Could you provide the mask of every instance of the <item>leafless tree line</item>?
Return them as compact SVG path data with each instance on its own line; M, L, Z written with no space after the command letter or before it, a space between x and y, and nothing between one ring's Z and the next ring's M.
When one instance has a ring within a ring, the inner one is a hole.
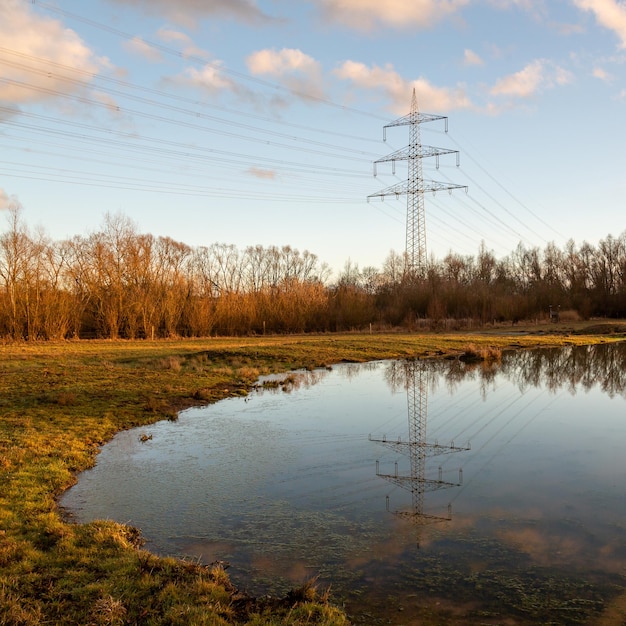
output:
M572 312L584 319L592 317L626 317L626 231L618 237L609 235L594 246L584 241L580 246L571 240L561 249L551 242L542 250L536 247L528 248L521 244L508 256L498 259L482 245L476 256L464 256L451 252L441 261L432 260L422 275L408 276L398 273L403 264L401 256L391 253L380 273L362 272L359 283L363 291L375 294L376 310L385 311L385 323L411 325L419 318L426 318L432 323L443 320L471 320L481 324L496 322L546 319L550 310L561 315Z
M563 250L550 243L544 250L520 246L507 257L499 260L483 246L475 257L450 253L441 261L432 260L422 275L406 275L402 256L391 252L380 269L347 263L336 281L329 283L330 269L307 250L302 253L288 246L250 247L242 251L226 244L192 247L169 238L142 234L127 217L107 215L99 232L62 241L52 241L42 232L31 232L22 219L20 204L13 202L5 213L7 226L0 235L0 336L16 339L55 339L75 337L138 338L331 331L365 328L372 324L379 328L414 325L419 320L463 319L483 323L544 317L550 307L575 310L582 316L626 316L626 233L600 241L598 245L568 243Z

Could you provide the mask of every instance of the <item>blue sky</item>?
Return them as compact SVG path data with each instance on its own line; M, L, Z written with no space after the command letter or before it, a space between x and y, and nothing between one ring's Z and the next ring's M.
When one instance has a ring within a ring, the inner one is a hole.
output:
M372 162L408 144L408 128L390 128L383 143L382 126L409 112L412 91L415 87L421 111L449 117L449 133L441 121L421 125L422 143L460 151L460 168L453 156L441 157L439 170L431 160L424 160L425 177L467 186L469 190L425 196L428 255L475 254L482 242L499 257L509 254L521 242L526 246L590 242L625 231L626 1L612 0L222 0L0 0L0 208L19 200L26 223L57 240L98 230L106 213L128 215L142 232L168 236L194 246L219 242L237 245L287 245L312 252L338 272L348 259L360 266L380 266L391 250L404 251L406 198L367 201L367 196L406 178L406 164L380 165L374 179Z

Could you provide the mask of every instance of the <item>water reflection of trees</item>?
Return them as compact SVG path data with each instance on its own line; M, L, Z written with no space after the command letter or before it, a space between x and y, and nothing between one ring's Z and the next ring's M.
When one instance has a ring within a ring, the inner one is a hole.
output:
M480 386L481 394L485 397L499 375L515 383L523 391L530 387L544 387L554 392L566 387L573 395L580 388L587 390L597 387L612 397L618 395L626 397L626 342L585 346L569 346L561 348L547 348L504 352L500 362L486 362L470 363L455 359L423 359L422 380L428 391L436 391L441 384L452 394L463 383L474 381ZM384 365L383 377L393 393L404 391L407 387L407 371L404 360L382 361L364 363L345 363L335 370L340 376L349 380L366 371L373 371ZM328 369L316 369L309 371L301 370L278 376L262 376L256 389L289 391L318 384L329 374Z
M370 371L374 371L381 365L381 361L373 361L369 362L361 363L353 362L355 363L347 362L341 363L341 367L337 370L340 376L349 380L355 378L364 372Z
M466 363L459 360L431 360L424 369L424 381L432 392L443 383L451 394L462 383L474 380L480 385L482 394L486 395L497 376L503 376L517 385L522 391L530 387L544 387L553 392L565 388L573 394L580 388L588 390L596 386L611 397L618 395L626 397L626 342L619 343L512 351L504 353L500 363ZM385 367L384 378L393 392L405 389L407 384L403 361L391 361Z
M328 374L330 370L326 369L315 369L313 370L298 370L282 374L269 375L260 377L254 387L257 393L269 392L273 393L284 392L289 392L303 388L307 389L321 382Z
M579 387L587 391L596 386L612 397L619 395L626 397L626 343L609 344L588 346L572 346L564 348L523 351L508 354L502 359L501 370L502 374L517 384L520 388L544 386L552 392L566 387L573 394Z
M500 370L499 363L490 362L474 363L465 363L458 359L446 360L428 360L422 361L424 365L422 375L423 383L429 391L436 391L442 383L452 395L461 383L472 380L476 380L485 396L488 387L495 379ZM406 371L403 361L388 361L384 373L384 379L394 393L407 389Z

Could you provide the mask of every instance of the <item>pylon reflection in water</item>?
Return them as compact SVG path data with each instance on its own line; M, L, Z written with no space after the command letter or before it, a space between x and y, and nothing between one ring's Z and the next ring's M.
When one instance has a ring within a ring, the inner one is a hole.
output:
M426 513L424 509L424 498L426 492L462 485L462 469L460 469L458 482L443 481L443 469L439 467L437 478L426 478L426 462L428 457L470 450L469 442L466 446L456 446L453 441L447 445L442 445L437 442L428 442L426 437L428 393L424 363L416 360L411 360L403 363L404 384L407 394L408 422L409 439L404 441L400 436L397 440L388 440L385 435L380 439L369 436L370 440L407 455L410 459L410 475L402 475L398 473L398 462L395 463L394 474L380 472L380 463L376 460L376 475L391 483L410 491L412 495L412 507L410 511L403 510L393 511L396 515L410 519L414 524L422 525L451 519L451 505L448 505L447 516ZM389 510L389 496L387 496L387 507Z

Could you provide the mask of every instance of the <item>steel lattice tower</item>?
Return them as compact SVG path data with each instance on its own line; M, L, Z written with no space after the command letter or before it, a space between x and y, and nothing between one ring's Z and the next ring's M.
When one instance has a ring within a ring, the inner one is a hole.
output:
M421 137L418 106L415 88L413 91L409 125L408 171L407 190L406 244L406 250L411 269L422 269L426 261L426 242L422 163L421 154Z
M408 164L408 176L406 181L392 186L370 195L368 199L376 197L407 195L406 238L406 263L405 272L409 274L424 274L427 259L424 194L427 190L432 192L462 188L468 190L466 186L423 179L422 158L435 156L437 169L439 165L439 156L445 154L457 154L457 167L459 163L459 151L421 145L420 124L431 121L444 120L446 133L448 129L447 117L420 113L415 89L413 89L411 109L409 114L383 127L383 138L386 142L386 129L391 127L409 125L409 146L380 159L374 163L374 175L377 175L376 164L391 161L394 175L395 173L395 160L406 160Z
M376 475L396 485L411 491L412 507L410 511L394 511L398 515L410 518L414 523L420 525L450 519L450 509L447 517L424 513L424 497L427 492L461 485L462 471L459 472L459 482L444 482L441 467L437 479L426 478L426 462L429 457L470 450L470 446L456 446L453 441L447 445L427 441L427 410L428 399L426 373L423 362L413 360L404 362L403 379L407 394L408 426L409 435L408 442L400 437L396 440L389 440L385 437L377 439L370 435L369 440L382 444L391 449L408 453L410 461L410 475L398 475L397 462L394 474L384 474L379 471L379 463L376 464Z
M407 405L409 420L409 450L411 474L410 479L412 498L412 511L424 514L424 496L426 481L426 456L425 452L427 412L427 406L428 398L421 368L416 372L416 362L407 363L406 381L407 391Z

